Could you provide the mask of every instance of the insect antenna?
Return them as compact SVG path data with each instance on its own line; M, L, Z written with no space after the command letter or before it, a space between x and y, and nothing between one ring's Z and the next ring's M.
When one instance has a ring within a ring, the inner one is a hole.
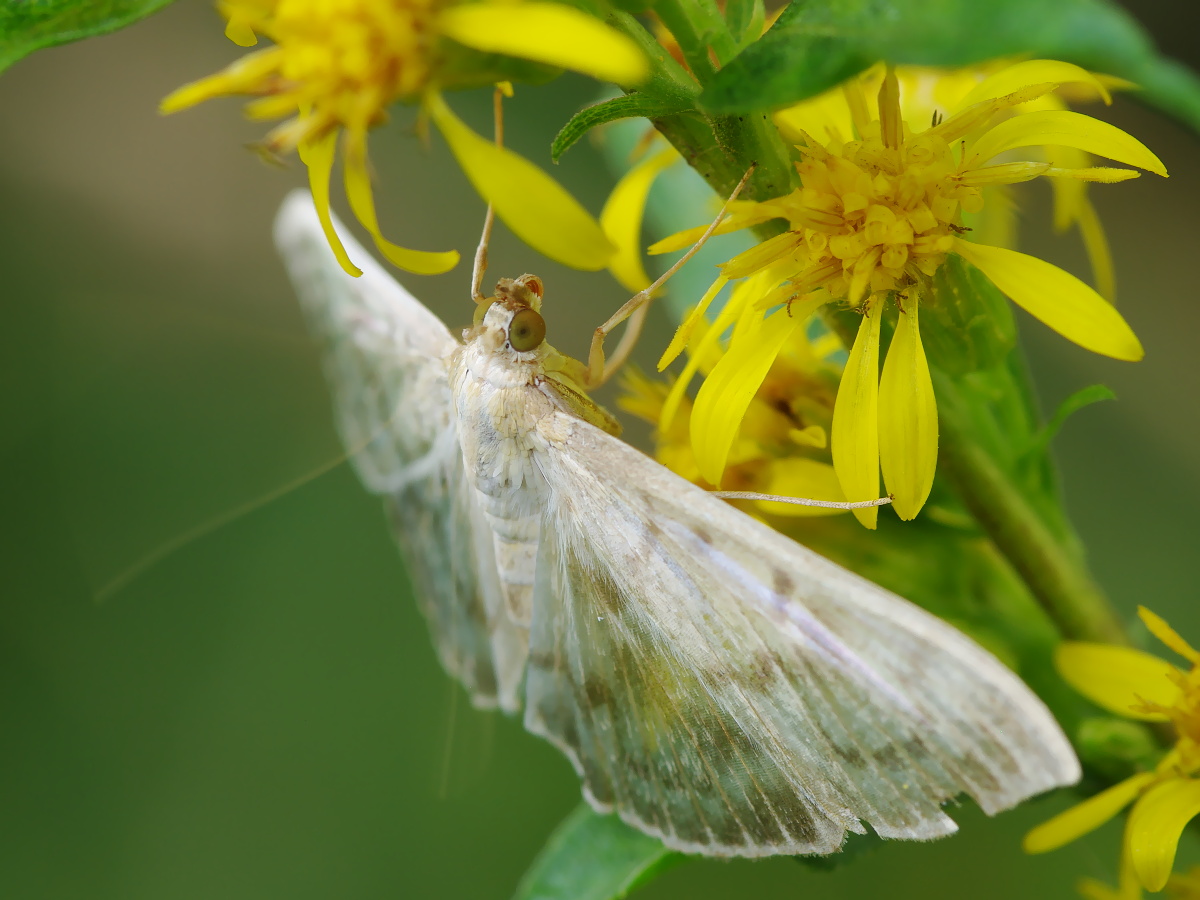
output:
M489 299L482 294L482 281L487 268L488 258L488 247L494 222L494 207L489 203L487 207L481 237L474 258L471 287L471 296L477 304L483 304ZM504 131L503 124L503 98L506 94L511 95L511 86L505 83L496 85L493 98L494 124L494 139L497 146L503 146Z
M209 518L167 540L105 583L95 592L94 599L97 604L104 603L161 562L192 543L218 531L225 526L266 506L337 468L364 450L391 426L399 410L397 409L377 430L362 441L359 446L348 448L345 452L251 500Z

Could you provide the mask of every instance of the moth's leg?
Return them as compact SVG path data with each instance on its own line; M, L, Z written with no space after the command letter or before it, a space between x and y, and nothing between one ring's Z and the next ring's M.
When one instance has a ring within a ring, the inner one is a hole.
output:
M648 304L660 287L700 250L726 216L730 204L737 198L755 169L753 164L743 176L711 224L686 253L650 286L636 294L624 304L603 324L595 330L591 343L585 382L589 390L607 382L628 358L637 342L648 308ZM618 325L628 320L629 324L612 356L606 361L603 348L604 339Z
M471 296L477 304L484 304L489 298L484 296L481 291L482 281L487 268L488 250L494 219L494 208L488 203L481 237L474 258L471 288ZM495 143L499 146L503 146L503 115L502 102L505 92L498 84L495 89L493 101L495 130Z

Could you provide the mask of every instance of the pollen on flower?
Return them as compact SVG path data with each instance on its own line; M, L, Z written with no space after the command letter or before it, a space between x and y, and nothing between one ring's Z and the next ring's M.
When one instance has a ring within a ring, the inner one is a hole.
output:
M246 0L221 5L227 18L266 36L276 44L213 76L182 89L163 103L166 110L181 108L219 94L249 94L261 96L247 108L252 118L267 119L297 113L296 117L276 128L266 139L270 151L287 153L303 143L318 139L340 125L360 134L381 118L387 105L399 98L417 95L428 84L436 10L435 0L279 0L268 8L260 1Z
M803 186L789 195L757 205L790 222L790 233L768 254L745 254L726 263L725 275L739 278L789 253L799 265L790 280L798 294L822 287L834 298L844 298L853 305L889 291L901 290L935 273L954 246L954 237L963 232L962 215L977 213L984 207L983 186L1032 180L1050 169L1044 162L972 166L954 146L965 130L958 116L915 134L901 114L896 76L889 71L879 93L879 117L855 122L858 138L844 141L842 134L823 144L804 130L797 171ZM1038 92L1027 90L988 105L987 113L1036 97ZM866 102L850 104L863 118Z

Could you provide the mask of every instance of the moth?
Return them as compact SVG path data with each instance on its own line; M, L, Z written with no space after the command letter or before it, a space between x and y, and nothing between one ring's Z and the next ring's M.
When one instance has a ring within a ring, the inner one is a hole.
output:
M541 281L532 275L504 280L460 339L349 240L364 275L350 278L337 265L306 193L288 198L276 219L276 241L323 351L341 436L367 489L383 497L442 664L478 705L523 715L525 727L558 747L577 769L586 801L683 852L720 856L832 853L850 832L924 841L957 830L942 805L966 793L991 815L1032 795L1079 779L1078 759L1048 709L1009 669L951 625L792 541L677 475L614 436L614 422L582 391L571 364L545 341Z

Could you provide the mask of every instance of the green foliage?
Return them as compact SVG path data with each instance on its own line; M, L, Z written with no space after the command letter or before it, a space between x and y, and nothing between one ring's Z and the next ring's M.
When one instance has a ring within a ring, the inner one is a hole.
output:
M896 64L965 65L1001 56L1018 55L1061 59L1130 79L1143 87L1146 99L1200 130L1200 83L1194 73L1159 55L1145 32L1122 8L1107 0L989 0L832 0L828 2L797 0L784 11L767 35L746 49L707 83L701 100L712 112L741 113L781 107L817 94L882 59Z
M994 367L1016 346L1016 326L1009 301L980 271L957 255L951 254L933 277L933 302L922 305L920 312L923 342L932 362L948 374L961 375Z
M599 815L583 802L558 826L524 877L514 896L514 900L607 900L624 897L630 890L686 857L666 849L661 842L630 827L614 815Z
M638 92L614 98L585 108L571 118L554 139L551 149L552 158L556 163L563 154L589 131L598 126L622 119L637 117L644 117L652 120L679 113L694 108L694 95L682 91L654 96Z
M115 31L147 16L168 4L172 0L94 0L88 3L81 0L35 0L35 2L9 2L0 4L0 72L35 50Z
M1064 399L1050 420L1035 436L1030 453L1044 453L1051 442L1068 418L1078 411L1097 402L1116 399L1116 395L1106 385L1096 384L1082 388Z

